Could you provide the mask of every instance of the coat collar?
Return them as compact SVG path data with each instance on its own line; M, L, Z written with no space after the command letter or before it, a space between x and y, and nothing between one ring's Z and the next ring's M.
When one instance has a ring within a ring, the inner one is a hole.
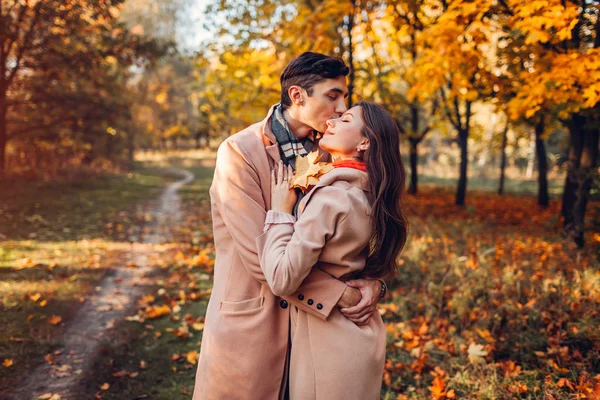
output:
M367 173L353 168L345 168L335 168L321 177L319 181L312 190L303 197L299 205L299 212L303 212L309 200L318 188L330 185L338 181L343 181L366 192L369 192L369 181Z
M265 149L274 161L275 163L279 162L281 158L278 144L275 136L271 129L270 120L273 114L276 105L272 105L266 117L260 124L259 128L261 136Z

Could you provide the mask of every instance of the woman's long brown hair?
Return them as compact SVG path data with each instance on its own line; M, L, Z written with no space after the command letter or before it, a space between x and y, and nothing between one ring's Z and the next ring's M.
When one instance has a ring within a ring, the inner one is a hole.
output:
M365 269L365 276L371 278L392 278L397 272L397 259L407 241L408 227L408 221L403 212L401 202L405 188L405 181L406 175L400 152L400 134L398 126L392 117L380 106L372 103L361 101L355 105L361 107L364 124L362 134L370 141L369 148L362 154L362 159L365 163L370 183L369 199L372 206L371 220L374 232L371 238L370 250Z

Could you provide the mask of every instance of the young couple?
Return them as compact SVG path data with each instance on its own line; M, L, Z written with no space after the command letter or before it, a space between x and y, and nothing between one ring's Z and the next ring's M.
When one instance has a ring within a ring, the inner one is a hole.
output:
M214 178L210 191L216 256L214 285L208 306L193 399L288 399L359 400L379 398L385 358L386 333L376 306L385 291L384 279L394 275L397 257L407 240L407 222L399 204L406 180L399 149L399 132L394 120L378 105L362 102L348 110L345 106L347 67L342 60L308 51L286 66L281 76L281 103L272 107L265 120L229 137L219 148ZM313 150L323 154L322 160L332 160L333 169L321 177L317 184L301 198L289 186L297 155L304 156ZM317 141L316 132L323 132L322 138Z

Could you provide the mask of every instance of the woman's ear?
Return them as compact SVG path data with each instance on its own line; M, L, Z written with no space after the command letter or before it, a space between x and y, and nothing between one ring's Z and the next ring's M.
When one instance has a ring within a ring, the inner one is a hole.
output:
M289 96L292 102L292 104L300 106L300 105L304 106L304 98L303 89L298 86L294 85L289 88L288 93Z
M358 144L357 149L359 152L363 152L367 150L369 148L370 144L370 143L369 139L365 138Z

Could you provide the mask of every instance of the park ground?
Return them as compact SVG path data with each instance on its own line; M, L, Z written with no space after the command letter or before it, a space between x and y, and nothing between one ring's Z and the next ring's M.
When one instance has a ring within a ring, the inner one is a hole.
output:
M205 310L210 293L214 257L208 196L214 155L206 154L198 157L179 155L146 160L128 174L107 175L91 179L51 183L11 182L0 194L0 327L0 399L190 399L197 359L201 344ZM379 310L387 326L388 350L381 399L600 399L600 225L600 203L589 204L586 248L579 251L560 237L559 200L555 195L547 209L538 208L531 182L509 182L508 193L501 197L489 190L489 182L472 180L466 207L454 206L452 187L425 177L419 196L406 198L406 209L411 225L410 239L400 261L400 270Z

